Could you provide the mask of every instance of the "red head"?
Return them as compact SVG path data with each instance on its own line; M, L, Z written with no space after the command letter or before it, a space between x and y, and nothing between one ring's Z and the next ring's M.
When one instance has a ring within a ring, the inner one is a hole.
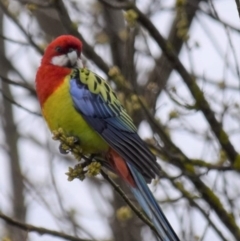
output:
M61 84L66 76L70 74L72 70L71 69L76 67L81 68L83 67L81 61L80 57L82 48L82 44L80 40L73 36L69 35L63 35L58 37L50 43L46 49L36 76L36 87L37 93L41 106L42 106L45 101Z
M77 61L81 59L80 58L82 48L82 44L80 40L73 36L69 35L63 35L58 37L49 44L45 51L44 55L42 59L42 65L49 64L50 64L63 67L81 67L79 62Z

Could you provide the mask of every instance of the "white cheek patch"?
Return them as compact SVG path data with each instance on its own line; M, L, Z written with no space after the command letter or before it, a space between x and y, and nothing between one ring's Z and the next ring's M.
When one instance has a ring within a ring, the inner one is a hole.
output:
M73 68L73 67L82 68L83 68L83 66L82 62L80 58L78 58L77 53L76 51L75 51L70 52L70 53L57 56L53 57L51 61L52 64L57 66Z
M67 66L69 62L69 60L67 56L65 55L58 55L60 56L56 56L52 58L51 62L53 65L60 66Z

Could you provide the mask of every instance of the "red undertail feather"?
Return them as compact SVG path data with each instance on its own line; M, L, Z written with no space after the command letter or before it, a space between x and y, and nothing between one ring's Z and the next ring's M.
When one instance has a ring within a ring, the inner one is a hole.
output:
M125 160L114 150L111 148L110 147L107 154L107 158L111 163L114 169L123 179L124 180L133 187L134 187L136 186L135 182L127 165Z

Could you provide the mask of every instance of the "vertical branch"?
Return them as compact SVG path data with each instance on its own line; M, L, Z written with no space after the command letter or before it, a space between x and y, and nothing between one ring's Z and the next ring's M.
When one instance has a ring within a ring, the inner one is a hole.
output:
M3 129L5 136L5 141L8 148L8 152L10 169L10 174L12 182L12 208L14 217L21 221L25 221L26 212L26 208L24 204L24 198L23 194L24 188L23 180L21 172L19 154L17 144L19 138L16 126L14 122L13 110L10 102L3 97L2 105L3 103ZM1 75L7 76L8 72L12 69L11 64L5 56L4 45L3 39L0 39L0 55ZM12 240L23 240L26 238L26 234L22 231L11 227L9 230L9 234ZM11 92L10 87L6 82L2 82L2 89L5 95L13 99ZM0 17L1 21L0 22L3 23L3 15L1 10L0 13ZM0 27L0 33L3 34L3 27L1 23Z
M125 68L124 67L125 53L124 55L125 42L121 37L121 32L125 31L125 26L122 11L120 10L111 9L102 4L103 10L103 14L105 21L104 29L106 32L108 36L111 49L111 53L113 61L113 64L118 66L121 69Z
M164 88L168 80L171 73L172 73L173 67L169 62L167 58L164 53L163 53L157 61L155 66L149 75L149 80L146 86L150 86L154 83L155 88L153 93L149 93L149 89L151 92L151 88L145 88L145 95L149 101L149 106L155 107L156 101L159 95ZM171 25L167 41L173 47L176 54L179 55L184 43L185 39L179 35L178 27L180 20L177 13ZM186 18L185 20L189 30L194 19L199 5L203 0L197 0L193 1L191 0L187 0L182 7L182 11L184 11Z

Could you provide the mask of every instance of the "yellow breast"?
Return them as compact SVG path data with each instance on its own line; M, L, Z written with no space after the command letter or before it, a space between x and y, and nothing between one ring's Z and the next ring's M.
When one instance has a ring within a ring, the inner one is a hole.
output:
M83 118L80 113L75 110L69 91L69 85L70 77L67 77L62 85L58 87L58 88L46 101L43 106L42 111L46 121L51 131L60 129L61 127L66 135L78 137L84 154L89 154L102 152L107 151L108 147L107 143L103 140L101 136L90 127Z

